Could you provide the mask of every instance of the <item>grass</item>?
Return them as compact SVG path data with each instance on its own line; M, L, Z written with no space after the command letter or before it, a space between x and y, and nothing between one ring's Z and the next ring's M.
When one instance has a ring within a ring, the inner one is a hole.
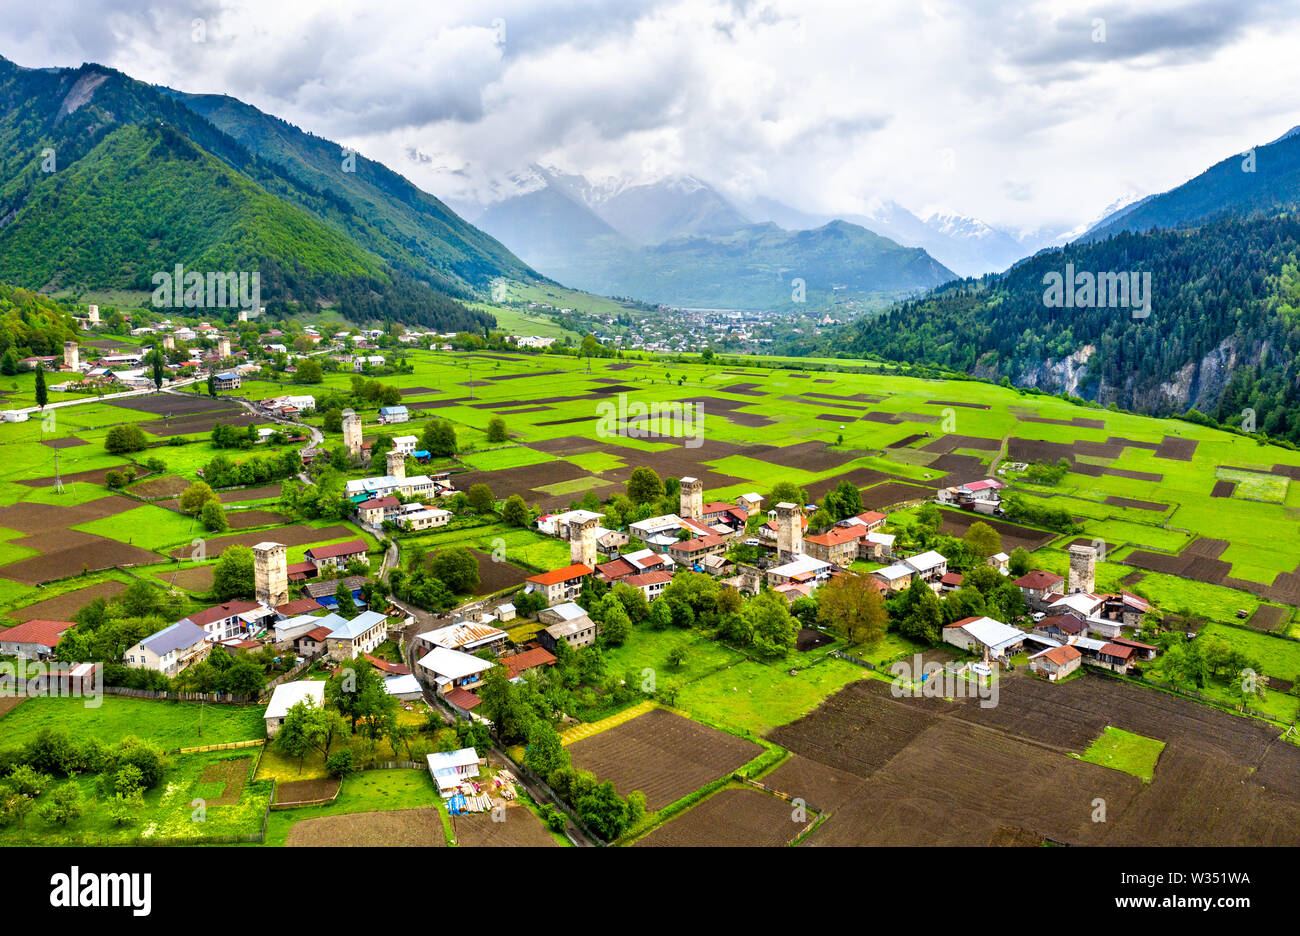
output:
M1267 473L1239 470L1220 467L1215 472L1216 479L1236 482L1236 487L1232 496L1245 499L1279 504L1285 502L1290 479L1286 477Z
M328 816L388 810L436 806L445 813L445 808L426 770L393 769L360 771L344 778L338 795L332 803L304 808L271 811L267 825L265 845L283 846L293 825L303 820Z
M1080 757L1081 760L1129 773L1148 783L1152 780L1158 759L1165 746L1165 742L1149 738L1113 727L1108 726Z
M826 698L846 685L866 677L868 672L853 664L835 659L826 660L793 676L785 669L749 661L739 663L685 686L677 697L677 707L712 722L745 730L759 736L808 714Z
M111 745L127 735L134 735L169 750L257 739L266 735L262 706L216 705L148 700L104 695L98 708L86 706L92 699L32 697L0 721L6 746L16 746L34 738L42 728L64 728L75 737L96 737Z

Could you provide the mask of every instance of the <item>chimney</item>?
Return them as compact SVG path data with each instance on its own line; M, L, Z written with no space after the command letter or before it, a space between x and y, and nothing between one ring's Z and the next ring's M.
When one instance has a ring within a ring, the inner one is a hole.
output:
M1083 593L1093 593L1095 586L1095 564L1097 550L1092 546L1079 544L1069 546L1069 583L1068 590L1070 594Z
M263 542L252 547L254 555L255 599L272 610L288 601L287 552L285 545L272 542Z
M78 370L79 366L79 354L77 342L65 342L63 345L63 360L65 367L71 370Z
M405 479L405 466L406 456L402 453L395 451L389 451L386 455L387 469L388 474L397 479Z
M575 523L570 523L571 562L575 564L581 563L594 570L597 558L596 536L595 532L599 522L599 518L594 517Z
M781 562L789 562L803 553L802 524L803 509L799 506L788 502L783 502L776 505L777 521L777 541L778 557Z
M703 519L703 480L691 477L682 477L680 481L680 513L682 517L699 521Z
M362 440L361 421L353 409L345 409L342 413L342 430L344 444L351 458L355 459L360 457Z

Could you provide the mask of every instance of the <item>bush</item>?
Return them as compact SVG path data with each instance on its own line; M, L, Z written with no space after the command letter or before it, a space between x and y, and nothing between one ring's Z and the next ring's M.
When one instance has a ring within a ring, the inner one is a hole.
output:
M349 747L338 751L328 757L326 761L326 768L330 775L339 779L355 771L355 761L353 752Z
M118 454L144 450L148 444L146 436L141 429L133 425L116 426L108 432L105 441L106 450L113 454Z

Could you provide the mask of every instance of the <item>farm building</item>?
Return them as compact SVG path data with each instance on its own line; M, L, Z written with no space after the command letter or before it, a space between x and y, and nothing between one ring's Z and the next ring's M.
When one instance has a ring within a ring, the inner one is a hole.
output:
M576 649L593 644L599 633L599 626L587 616L583 616L550 625L538 632L538 639L547 650L553 653L561 641Z
M1026 637L1023 631L988 617L969 617L947 625L942 633L944 642L978 654L984 654L993 659L999 659L1013 654L1021 648Z
M903 559L901 563L912 569L918 577L927 582L938 582L947 572L947 559L936 551L930 550L914 556Z
M549 606L575 599L581 591L583 581L595 571L585 564L578 563L566 567L530 577L525 582L525 592L541 591Z
M485 648L497 653L503 648L508 638L506 632L490 625L479 623L456 623L417 635L416 640L418 646L425 651L439 646L472 654Z
M776 586L787 584L806 584L814 586L828 580L834 568L827 562L806 554L798 556L790 561L767 570L766 575L770 584Z
M75 627L75 623L37 619L33 619L0 631L0 656L11 656L27 660L45 660L52 657L59 640L65 632Z
M325 682L318 680L300 680L280 684L275 687L264 715L267 737L274 737L282 725L290 710L300 702L305 702L309 707L324 708Z
M667 552L675 562L689 567L700 562L706 557L725 553L729 542L728 537L715 534L711 534L703 536L676 542L668 547Z
M494 664L467 653L442 647L434 647L418 660L418 665L427 678L432 679L440 695L454 688L474 688L481 682L482 674L491 668Z
M392 424L408 422L410 418L408 409L404 406L399 405L397 406L381 407L379 410L377 420L381 424Z
M457 791L461 783L471 780L479 775L479 757L475 748L464 748L456 751L427 754L427 758L430 774L443 797L450 797Z
M417 679L413 674L388 676L384 678L384 693L404 701L417 701L423 698L423 691Z
M541 647L535 647L499 659L499 663L507 670L508 677L512 680L521 677L524 673L542 666L551 666L555 664L556 658L552 653Z
M647 601L652 601L659 597L672 580L673 572L666 570L653 570L627 576L621 579L622 583L641 590L645 596ZM705 559L702 565L706 567L710 560L723 560L718 556L710 556Z
M429 508L422 505L408 504L407 507L416 507L416 510L404 510L397 515L396 522L402 528L409 531L416 531L444 526L450 522L453 517L453 512L439 508Z
M211 645L208 639L208 633L201 627L187 621L181 621L163 629L130 647L123 656L128 667L153 669L169 676L173 676L190 665L206 657Z
M294 646L296 654L306 657L314 656L325 651L327 645L326 640L330 633L330 627L326 625L319 625L301 633L294 638Z
M378 498L372 498L357 504L356 509L362 522L371 526L380 526L385 520L389 520L398 514L402 505L395 496L389 495Z
M1049 648L1033 655L1028 659L1031 671L1045 675L1053 681L1063 678L1079 668L1083 657L1080 651L1068 644L1057 647Z
M364 540L356 539L345 542L320 546L313 546L304 553L320 572L343 568L353 559L369 565L368 548Z
M387 638L388 620L384 614L374 611L366 611L349 620L333 613L321 619L321 626L328 626L332 629L326 640L327 651L331 659L340 660L354 659L360 654L372 651Z
M255 626L260 624L274 613L258 602L246 600L233 600L192 614L182 620L182 623L189 623L203 628L213 642L234 638L247 633Z
M1065 582L1065 578L1061 575L1043 570L1033 570L1013 582L1020 589L1026 602L1031 608L1042 609L1046 607L1048 603L1046 599L1050 594L1060 593Z
M910 567L901 563L896 563L887 567L875 570L870 573L885 585L890 592L899 591L910 586L912 579L915 574L914 570Z

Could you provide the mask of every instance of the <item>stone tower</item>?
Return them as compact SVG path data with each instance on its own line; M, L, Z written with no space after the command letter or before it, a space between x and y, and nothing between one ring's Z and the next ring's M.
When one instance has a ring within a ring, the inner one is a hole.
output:
M581 563L594 570L597 558L596 536L595 532L600 520L594 517L570 524L571 561L575 564Z
M88 321L92 324L99 324L100 322L99 309L97 304L90 304L88 307Z
M345 409L342 414L342 430L344 444L351 458L355 459L360 457L362 441L361 421L353 409Z
M245 307L238 310L237 317L239 322L248 322L248 311Z
M273 609L288 602L287 553L286 546L273 542L262 542L252 547L254 555L255 589L255 598L264 605Z
M63 363L68 369L77 370L79 366L79 352L77 343L70 341L63 344Z
M1081 544L1069 546L1069 593L1092 593L1095 586L1095 577L1096 547Z
M217 339L217 354L223 360L231 356L231 351L230 338L222 336Z
M777 521L777 541L778 557L781 562L791 561L803 553L802 520L803 511L800 506L785 501L776 505Z
M166 334L163 338L163 347L168 350L175 350L175 339L173 334Z
M398 479L405 479L405 468L406 456L402 453L395 451L390 451L386 453L387 471L388 475Z
M687 518L699 521L703 519L703 480L691 477L682 477L680 481L680 514L683 518Z

